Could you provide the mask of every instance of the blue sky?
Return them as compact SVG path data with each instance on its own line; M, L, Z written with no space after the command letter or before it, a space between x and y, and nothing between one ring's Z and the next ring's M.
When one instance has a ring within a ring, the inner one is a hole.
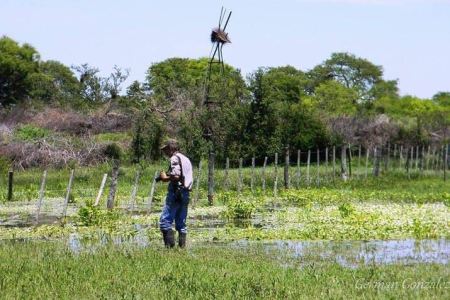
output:
M242 70L244 75L255 70L258 66L271 66L292 65L303 70L308 70L326 59L334 52L347 51L384 67L385 79L399 79L401 95L410 94L422 97L430 97L439 91L450 91L450 0L298 0L280 1L256 0L224 1L206 0L202 1L100 0L0 0L0 35L7 35L21 42L29 42L38 49L43 59L56 59L68 65L88 63L101 69L103 74L109 73L115 64L121 67L131 68L130 80L143 80L150 64L171 57L187 57L196 58L208 55L210 50L209 34L212 27L217 26L221 5L233 11L228 31L233 43L224 48L225 61Z

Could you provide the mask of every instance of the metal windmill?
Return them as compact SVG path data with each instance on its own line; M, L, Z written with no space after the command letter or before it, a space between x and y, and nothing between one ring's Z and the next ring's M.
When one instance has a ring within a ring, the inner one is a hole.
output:
M203 102L207 109L208 115L203 134L206 140L210 143L210 147L208 157L208 200L209 204L213 204L214 190L214 160L215 156L214 152L213 129L213 124L214 118L213 113L215 101L211 100L210 89L212 72L215 71L214 64L219 64L220 68L220 75L224 77L224 70L225 68L223 58L223 45L231 42L225 30L232 14L231 10L227 15L227 10L222 7L219 19L218 27L214 28L211 33L210 38L213 44L211 49L206 78L205 85L204 102ZM226 17L225 23L223 23Z
M224 19L227 14L227 10L222 7L219 19L218 27L212 29L210 36L211 41L213 44L211 49L210 54L208 65L207 74L205 84L205 91L204 98L205 96L204 104L207 106L211 104L209 92L210 90L211 75L213 71L213 64L220 64L220 73L223 75L225 67L224 68L223 53L223 45L231 42L226 31L225 31L231 16L232 12L230 11L224 25L222 26Z

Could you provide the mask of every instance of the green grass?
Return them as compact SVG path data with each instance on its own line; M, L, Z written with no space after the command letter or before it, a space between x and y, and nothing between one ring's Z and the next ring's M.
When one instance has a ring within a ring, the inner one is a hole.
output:
M440 201L446 198L444 194L450 192L450 180L444 182L440 172L426 172L422 176L418 170L413 171L410 180L403 171L393 170L376 178L370 175L366 178L362 176L354 176L351 180L344 182L337 178L333 179L330 167L321 166L321 180L318 186L313 168L311 171L311 182L306 181L306 170L302 165L300 187L297 186L295 167L290 169L291 187L303 190L318 190L322 193L353 194L348 196L349 200L379 200L419 202L433 202ZM143 203L148 196L152 179L156 170L163 170L167 168L167 162L163 161L153 165L136 166L122 165L119 176L117 196L117 203L128 203L130 198L136 172L139 168L141 172L137 195L137 203ZM72 194L75 200L82 203L88 199L95 199L104 172L110 174L111 166L106 164L93 167L80 167L75 169L75 177ZM28 201L37 199L43 170L37 169L31 169L23 171L16 171L14 175L14 201ZM70 169L50 169L47 176L46 193L46 198L64 197L70 173ZM223 169L216 169L215 189L218 194L224 191L238 191L238 169L230 169L228 179L225 178L225 173ZM274 168L271 166L266 169L266 189L262 191L262 168L255 168L253 183L255 195L273 195L274 185ZM240 192L249 194L252 174L251 168L244 168L242 172L243 176L243 185ZM200 188L199 193L202 205L206 204L207 178L204 168L200 180ZM7 172L3 172L0 176L0 202L5 201L7 192ZM156 201L161 200L164 196L166 189L162 184L158 184L156 191ZM282 168L278 168L278 191L283 190ZM106 201L107 188L101 201ZM358 171L361 175L363 171L361 167ZM197 178L197 168L194 174ZM225 182L229 183L226 189Z
M132 137L130 133L126 132L112 132L108 133L103 133L97 134L94 136L94 140L101 143L109 143L113 142L120 143L130 143L132 139Z
M196 248L185 251L151 248L143 249L110 247L93 253L85 252L75 255L59 244L49 243L15 243L0 243L0 285L1 297L5 299L21 298L46 299L50 298L71 299L121 298L126 299L305 299L351 299L360 298L373 299L377 298L406 299L449 299L449 270L447 266L430 264L378 266L374 265L362 266L356 269L344 268L332 262L310 262L287 260L283 263L270 258L260 250L235 250L223 248Z

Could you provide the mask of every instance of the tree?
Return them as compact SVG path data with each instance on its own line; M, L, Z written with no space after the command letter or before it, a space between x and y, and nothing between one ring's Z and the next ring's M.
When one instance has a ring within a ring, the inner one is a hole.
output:
M226 152L225 148L238 148L234 146L238 141L229 137L236 132L230 130L230 128L239 128L240 124L232 124L232 122L244 122L243 119L230 118L232 111L238 111L245 101L247 93L245 82L242 77L239 70L225 64L223 72L217 63L212 66L209 95L214 107L209 111L204 108L206 76L209 62L207 58L196 59L176 58L171 58L164 61L151 65L148 70L145 85L149 94L154 107L161 111L166 111L165 125L168 133L175 136L189 144L204 145L206 124L210 125L214 133L212 141L217 149L221 149ZM195 124L195 130L203 130L201 134L190 135L187 130L186 123ZM204 141L193 141L188 139L186 135L192 138L199 138Z
M32 88L30 94L32 98L39 99L49 102L55 101L64 102L69 102L79 97L80 89L80 84L79 82L70 68L57 61L48 60L39 64L39 73L35 73L30 76L30 80L32 83Z
M317 66L309 72L308 77L310 78L311 90L313 90L322 83L331 79L336 81L348 88L353 89L358 92L358 100L360 103L364 103L373 101L375 96L373 90L382 80L383 71L381 66L378 66L365 59L356 57L355 55L347 53L333 53L329 59L322 64ZM390 82L391 86L394 82Z
M260 156L280 151L286 146L296 149L306 149L313 146L326 144L327 135L324 126L319 120L317 115L311 104L311 97L307 96L308 80L303 72L290 66L274 68L261 68L249 76L249 88L252 94L244 137L248 155L255 153Z
M450 92L439 92L432 97L432 99L436 104L447 107L450 107Z
M0 105L5 106L23 101L29 95L31 88L30 76L38 72L40 55L31 45L27 44L20 45L15 41L9 37L3 36L0 40Z
M107 98L107 91L105 91L104 81L101 77L97 75L99 69L90 66L90 65L86 63L79 66L71 66L79 75L79 80L81 87L81 98L91 103L99 103L105 101Z
M321 84L316 88L314 100L315 99L317 103L317 108L320 112L324 113L329 116L344 115L352 115L356 114L357 110L356 102L358 98L358 94L356 90L344 86L340 83L335 81L329 81Z
M129 70L127 69L123 69L115 65L113 69L113 71L107 79L106 78L105 87L106 91L110 94L110 98L114 100L115 99L116 99L121 91L121 85L125 82L129 75Z

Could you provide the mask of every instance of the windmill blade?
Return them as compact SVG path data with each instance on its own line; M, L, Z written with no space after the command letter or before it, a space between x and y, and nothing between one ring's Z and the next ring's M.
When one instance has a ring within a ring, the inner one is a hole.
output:
M232 13L231 10L229 14L226 22L223 29L221 30L225 31L227 26Z
M224 11L224 7L222 5L220 14L219 19L219 29L220 29L222 21L223 21L223 17L225 13Z

